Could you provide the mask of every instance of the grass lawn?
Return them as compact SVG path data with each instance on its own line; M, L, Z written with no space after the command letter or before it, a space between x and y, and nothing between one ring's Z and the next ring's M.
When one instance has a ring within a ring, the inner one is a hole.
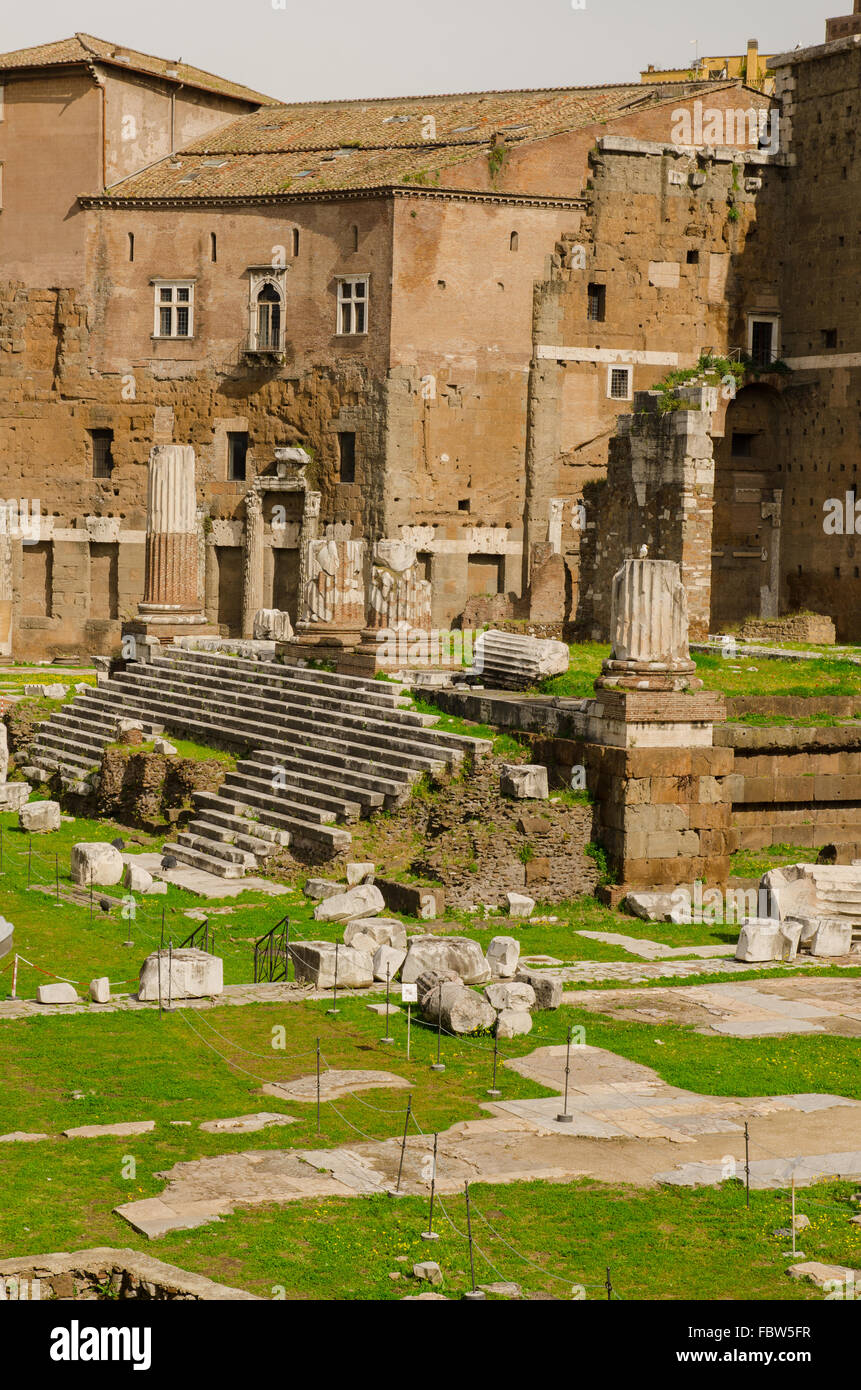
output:
M386 1068L411 1081L414 1112L425 1133L480 1116L491 1064L487 1039L444 1039L445 1074L430 1072L436 1035L414 1025L411 1062L405 1059L405 1018L392 1019L393 1046L380 1045L381 1024L359 999L344 999L338 1020L326 1017L326 1001L213 1010L190 1017L149 1013L47 1018L0 1025L0 1071L9 1082L0 1095L0 1132L21 1127L53 1135L37 1146L5 1145L0 1150L0 1247L5 1255L103 1244L128 1245L269 1297L280 1287L289 1298L400 1298L416 1286L388 1277L423 1258L437 1258L446 1273L446 1291L456 1295L468 1287L468 1251L439 1208L435 1224L442 1237L432 1250L420 1240L428 1207L422 1198L316 1200L239 1212L214 1225L148 1243L111 1213L112 1206L162 1191L157 1173L184 1159L250 1149L329 1147L359 1139L351 1125L376 1138L400 1134L407 1091L372 1091L322 1106L322 1133L316 1135L314 1107L257 1095L260 1082L311 1073L316 1036L332 1066ZM539 1182L472 1187L479 1280L514 1279L527 1289L570 1297L574 1284L586 1285L586 1297L599 1297L607 1263L617 1292L625 1298L821 1298L785 1276L785 1239L772 1234L789 1219L786 1192L753 1192L748 1214L740 1184L730 1181L719 1190L641 1189L586 1180L564 1185ZM756 1095L813 1089L858 1096L859 1079L853 1039L818 1037L748 1040L704 1037L671 1025L625 1024L566 1009L537 1016L532 1036L503 1044L511 1057L563 1038L569 1021L585 1024L588 1042L654 1066L667 1081L708 1094ZM803 1235L807 1257L859 1265L859 1229L849 1225L851 1184L830 1183L800 1192L799 1207L814 1223ZM299 1117L299 1124L250 1136L208 1135L196 1129L197 1122L261 1109L282 1109ZM119 1140L65 1140L57 1136L67 1126L145 1118L158 1121L154 1134ZM541 1087L504 1067L499 1083L506 1097L548 1094ZM464 1231L464 1198L444 1197L443 1206L457 1229ZM272 1049L273 1025L287 1029L285 1051ZM136 1161L135 1177L126 1177L129 1155ZM173 1128L170 1120L189 1120L192 1128Z
M773 869L787 864L804 863L816 863L820 850L815 847L796 846L789 844L777 844L754 850L742 849L734 852L731 858L731 876L741 878L758 878Z

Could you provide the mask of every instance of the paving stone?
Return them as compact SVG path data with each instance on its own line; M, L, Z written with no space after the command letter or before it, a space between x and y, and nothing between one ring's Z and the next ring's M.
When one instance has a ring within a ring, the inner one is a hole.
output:
M203 1131L213 1133L252 1133L266 1128L289 1125L298 1122L296 1117L277 1112L257 1112L248 1115L202 1122L198 1127Z
M335 1100L354 1091L385 1088L390 1089L410 1088L412 1082L386 1071L372 1071L328 1069L321 1074L320 1093L322 1100ZM262 1093L300 1102L316 1102L317 1082L315 1073L288 1082L263 1084Z
M102 1125L86 1125L64 1130L63 1135L68 1138L130 1137L150 1132L155 1129L155 1120Z
M26 1142L35 1142L48 1139L50 1135L43 1133L33 1133L22 1131L15 1131L0 1136L0 1143Z

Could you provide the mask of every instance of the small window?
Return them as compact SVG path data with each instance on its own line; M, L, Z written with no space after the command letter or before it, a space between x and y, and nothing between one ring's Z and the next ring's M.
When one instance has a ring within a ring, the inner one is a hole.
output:
M134 262L135 254L135 236L133 232L128 232L128 258L130 262Z
M589 284L587 292L587 320L604 322L606 314L606 286L599 284Z
M190 338L193 334L193 284L189 282L162 282L155 284L155 319L153 336L163 338Z
M733 457L748 458L752 457L752 452L754 437L753 433L743 432L733 432L731 444L731 453Z
M337 333L341 335L362 335L368 332L368 277L351 277L340 280L338 284L338 300Z
M94 478L111 478L114 464L112 455L113 429L95 429L90 431L91 444L92 474Z
M359 248L359 229L357 225L352 225L351 234L352 251L357 252Z
M693 249L688 249L686 259L688 265L699 265L700 255L699 250Z
M5 84L0 83L0 121L5 120Z
M822 330L823 340L823 346L827 349L836 349L838 345L838 337L836 328L835 329Z
M751 358L756 366L762 368L769 366L775 359L777 355L777 320L773 318L760 318L752 317L749 321L749 350Z
M519 233L516 231L512 231L510 235L510 252L516 252L519 250Z
M612 367L609 372L608 381L608 398L622 400L631 400L632 372L632 367Z
M247 456L249 444L249 437L247 432L228 432L227 438L228 446L228 479L235 481L245 481L247 473Z
M464 512L470 512L471 508L471 502L469 498L458 500L458 510Z
M294 258L299 257L300 241L300 233L298 228L294 228L292 234L292 253Z
M215 232L210 233L210 258L212 263L217 263L217 237Z
M342 432L338 434L339 454L339 482L344 483L355 483L356 444L356 436L354 432Z

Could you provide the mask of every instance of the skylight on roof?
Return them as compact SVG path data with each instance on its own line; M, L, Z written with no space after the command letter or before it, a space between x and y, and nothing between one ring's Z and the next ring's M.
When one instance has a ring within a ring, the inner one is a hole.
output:
M400 124L409 122L411 118L409 115L398 115L385 118L384 117L383 124Z
M468 127L459 127L454 129L451 133L468 133L479 128L476 126L470 126Z
M202 168L220 168L229 163L229 159L226 158L221 160L208 160L203 162Z
M189 183L195 180L200 176L202 169L198 168L183 176L178 182L181 183Z

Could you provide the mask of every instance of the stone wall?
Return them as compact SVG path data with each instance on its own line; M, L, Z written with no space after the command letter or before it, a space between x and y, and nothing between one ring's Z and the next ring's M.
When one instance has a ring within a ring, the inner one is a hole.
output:
M255 1295L214 1282L198 1274L180 1269L132 1249L100 1247L75 1252L20 1256L0 1261L0 1276L7 1298L50 1300L144 1299L149 1300L226 1301L255 1299Z

